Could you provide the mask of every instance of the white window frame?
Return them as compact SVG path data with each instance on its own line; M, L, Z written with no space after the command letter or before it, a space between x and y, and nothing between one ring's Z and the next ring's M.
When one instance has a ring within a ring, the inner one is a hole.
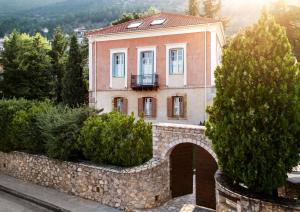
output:
M124 53L125 55L125 74L124 78L125 84L124 82L124 87L127 88L128 82L127 84L128 79L127 75L128 61L128 49L126 48L123 48L119 49L110 49L110 88L112 88L113 69L113 55L116 53Z
M151 97L144 97L143 100L144 101L143 104L144 115L147 117L152 117L153 113L152 115L153 102L153 98ZM149 114L146 114L146 101L147 99L150 100L149 105L150 103Z
M184 77L184 86L188 85L187 84L187 71L188 73L187 64L187 43L176 43L174 44L166 44L166 86L170 85L169 84L170 68L170 51L171 49L175 49L182 48L184 52L184 61L183 59L184 65L183 75Z
M141 60L140 62L141 58L141 53L145 51L153 51L154 53L154 60L153 58L154 62L153 60L154 64L153 63L154 67L154 74L157 73L156 70L156 46L152 46L148 47L138 47L137 50L137 75L140 75L141 74L141 70L139 69L141 69L140 64Z
M184 106L183 104L184 98L183 96L174 96L172 97L173 105L173 115L176 117L180 117L182 115L184 115L180 113ZM176 106L175 103L175 99L178 99L178 114L175 114L175 110ZM183 102L180 102L180 98L181 100Z

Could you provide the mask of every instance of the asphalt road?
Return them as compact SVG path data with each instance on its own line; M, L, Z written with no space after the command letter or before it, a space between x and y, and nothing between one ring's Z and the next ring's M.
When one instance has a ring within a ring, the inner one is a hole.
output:
M0 192L0 212L51 212L50 210L46 209L24 200L13 196L8 194L1 191Z

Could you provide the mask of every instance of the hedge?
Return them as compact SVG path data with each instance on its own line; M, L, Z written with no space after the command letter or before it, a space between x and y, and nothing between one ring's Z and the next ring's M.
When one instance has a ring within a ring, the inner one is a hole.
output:
M0 151L6 152L15 151L21 151L33 154L42 154L55 159L76 161L81 160L88 160L98 164L107 164L121 166L133 166L142 164L152 157L152 140L151 125L147 123L142 119L137 120L132 116L127 116L117 112L102 115L98 115L92 110L86 107L76 108L72 108L62 105L55 105L49 101L39 102L20 99L3 100L0 100Z

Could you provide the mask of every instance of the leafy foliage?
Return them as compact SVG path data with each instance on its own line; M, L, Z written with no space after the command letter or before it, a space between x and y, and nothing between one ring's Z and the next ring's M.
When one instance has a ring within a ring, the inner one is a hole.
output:
M112 25L116 25L119 24L133 20L141 18L147 16L153 15L157 13L157 9L153 7L150 7L147 11L143 12L124 13L123 14L121 18L116 20L112 22Z
M45 143L46 153L49 157L64 160L68 160L77 159L81 157L80 151L77 147L76 142L80 130L83 125L84 121L87 119L91 112L88 108L78 108L72 109L68 107L62 106L56 106L58 107L53 107L44 113L40 114L37 120L38 122L38 128L40 129L42 137Z
M140 119L136 121L133 115L127 116L117 112L112 112L112 113L99 116L92 116L86 121L80 133L79 142L85 156L87 158L96 163L104 163L122 166L132 166L144 163L152 157L152 142L151 125L144 122L144 120Z
M300 24L299 26L300 20L300 15L299 17L300 11L300 7L298 6L288 6L283 0L279 0L273 5L272 14L274 15L277 22L286 29L289 40L293 48L293 51L298 60L299 62L300 60Z
M189 0L187 12L185 12L189 15L196 16L200 16L200 9L199 0Z
M58 104L62 102L62 81L66 67L67 53L66 51L68 46L68 41L64 34L62 32L61 28L57 27L54 33L54 38L52 44L52 49L50 53L50 55L52 59L52 73L54 74L55 78L55 100Z
M222 66L216 69L216 82L217 94L213 106L208 109L209 117L206 134L212 141L214 149L218 157L218 161L222 170L237 183L243 183L252 191L270 194L285 182L287 175L299 161L300 136L299 73L299 68L295 62L287 36L283 28L276 23L265 11L258 23L237 35L225 50L223 55Z
M52 75L50 69L50 58L48 54L50 50L50 46L47 40L39 34L32 37L26 34L22 34L17 32L14 32L5 39L4 46L5 50L2 54L0 63L3 65L4 72L3 73L3 79L1 87L6 98L10 98L14 97L18 98L23 97L27 99L40 99L51 98L53 95L53 84Z
M63 82L62 91L63 103L72 107L80 106L84 104L85 102L85 98L87 91L87 87L85 83L84 84L83 73L83 60L81 52L75 35L73 35L71 39L70 46L69 54L67 64L66 71L63 78Z
M9 100L1 100L0 103L0 151L8 152L16 149L16 145L13 138L12 124L14 117L17 112L22 110L25 111L30 109L32 105L33 104L29 101L22 99L19 100L13 99Z

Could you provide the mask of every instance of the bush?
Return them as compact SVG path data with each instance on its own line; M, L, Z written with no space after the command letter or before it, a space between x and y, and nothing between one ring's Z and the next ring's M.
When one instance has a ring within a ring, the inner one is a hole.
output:
M42 137L40 128L38 126L38 122L37 120L39 116L54 107L48 100L44 102L32 102L31 108L25 108L20 110L16 112L12 121L11 132L12 139L15 144L15 149L23 151L30 153L40 154L45 153L45 143Z
M68 107L62 106L58 106L52 108L44 113L40 114L37 119L37 123L38 127L41 131L41 136L45 143L46 153L49 157L64 160L72 160L80 158L80 152L76 144L77 138L85 120L86 120L92 111L87 108L80 108L72 109Z
M140 119L136 121L133 115L127 116L117 112L110 113L99 116L91 116L84 124L79 136L78 142L86 158L96 163L103 163L121 166L134 166L139 165L149 160L152 156L152 142L151 125L144 122L144 120Z
M235 37L224 52L222 63L222 67L218 67L216 74L216 84L217 94L213 106L208 109L209 119L207 126L206 135L212 140L214 149L218 157L218 162L223 172L236 182L245 184L252 191L270 194L285 182L287 175L299 161L300 138L300 131L299 82L297 78L299 71L292 53L291 48L283 28L276 24L273 19L264 13L258 23Z
M10 100L0 100L0 151L7 152L13 151L17 149L18 143L14 140L14 136L12 128L13 128L12 124L15 114L19 111L25 111L29 110L32 106L33 102L22 99L18 100L16 99L12 99Z

